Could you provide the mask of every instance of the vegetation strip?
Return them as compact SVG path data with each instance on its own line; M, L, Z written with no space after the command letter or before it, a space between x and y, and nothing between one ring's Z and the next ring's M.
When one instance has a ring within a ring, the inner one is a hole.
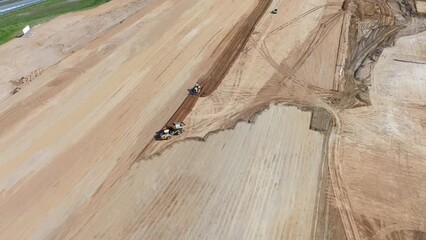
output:
M52 0L49 0L12 12L0 16L0 45L14 38L20 34L22 29L27 25L33 26L47 21L55 17L69 12L78 11L89 9L110 1L111 0L84 0L72 1Z

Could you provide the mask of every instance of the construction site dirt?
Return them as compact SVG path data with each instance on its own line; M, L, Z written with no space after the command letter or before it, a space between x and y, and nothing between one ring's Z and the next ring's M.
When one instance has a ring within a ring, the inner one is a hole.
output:
M426 113L426 84L426 26L421 1L407 0L240 0L125 1L113 0L98 8L61 16L34 28L34 38L17 39L0 46L0 71L4 74L1 82L0 129L0 239L322 239L426 239ZM155 141L156 132L174 122L185 122L185 132L168 140ZM200 94L189 94L196 82L201 86Z
M246 44L256 25L260 19L268 9L272 1L268 0L269 1L259 1L257 6L246 19L243 19L235 25L234 29L229 32L213 53L211 57L213 63L210 70L198 81L202 89L200 96L203 97L209 96L220 84L223 79ZM189 95L168 122L166 126L173 124L173 122L180 122L184 121L195 105L198 97Z

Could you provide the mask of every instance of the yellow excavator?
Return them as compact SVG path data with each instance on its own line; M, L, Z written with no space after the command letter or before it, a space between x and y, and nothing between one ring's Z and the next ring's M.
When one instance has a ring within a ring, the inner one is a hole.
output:
M175 122L171 127L165 128L161 130L158 134L158 138L162 140L169 140L175 135L179 135L183 134L185 124L182 122Z

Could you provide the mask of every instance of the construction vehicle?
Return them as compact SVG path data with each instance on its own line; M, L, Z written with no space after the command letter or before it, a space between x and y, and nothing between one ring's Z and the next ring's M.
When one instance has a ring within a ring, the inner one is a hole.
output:
M190 94L193 95L197 96L198 95L201 93L201 85L197 83L196 84L190 91Z
M271 13L273 14L277 14L278 13L278 9L276 8L275 7Z
M185 124L182 122L175 122L171 127L165 128L158 133L158 138L162 140L169 140L175 135L180 135L184 132L184 128Z

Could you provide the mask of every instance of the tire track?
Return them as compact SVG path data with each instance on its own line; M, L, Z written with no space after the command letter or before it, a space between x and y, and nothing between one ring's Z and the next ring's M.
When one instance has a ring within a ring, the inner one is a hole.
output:
M344 187L344 183L343 178L340 173L342 172L340 168L342 164L340 158L335 156L339 153L340 138L341 134L342 123L340 118L337 112L330 107L328 105L324 104L323 108L327 110L333 117L335 121L335 126L332 128L328 137L328 143L327 156L329 168L330 175L332 182L332 186L336 198L336 202L337 208L341 214L341 218L342 222L345 227L346 236L348 240L352 240L361 239L356 223L346 188Z
M344 12L340 11L331 17L326 19L320 23L318 29L312 38L310 42L296 62L291 68L285 60L280 64L275 61L271 55L266 45L265 40L261 45L259 50L261 54L279 74L281 74L283 78L288 78L291 83L295 84L300 87L308 87L312 90L316 90L324 93L324 89L322 89L311 84L305 79L297 73L300 69L303 64L306 60L327 35L335 25ZM287 82L283 82L284 86L287 86Z
M317 6L294 18L289 21L286 23L274 29L267 34L274 34L282 30L298 21L307 16L323 8L331 6L336 6L341 7L341 4L337 3L333 3L329 4L325 4Z
M272 2L272 0L262 1L259 0L258 4L253 11L249 14L247 18L240 21L234 28L222 41L214 52L218 54L218 56L212 56L213 59L217 59L212 68L207 72L206 77L200 80L199 83L203 87L199 97L206 97L216 90L216 89L220 84L246 45L258 22L267 10ZM195 105L198 99L198 96L189 96L184 101L176 112L169 120L165 126L169 125L175 122L179 122L184 121Z
M286 83L291 83L292 87L299 90L303 88L308 88L313 91L314 95L325 97L335 96L337 92L317 87L308 83L308 81L304 79L297 72L306 60L320 43L324 40L327 35L333 28L337 24L339 19L344 14L343 10L336 13L336 14L324 16L320 21L315 32L310 36L308 41L298 50L291 54L297 56L296 66L292 68L285 62L279 64L274 60L265 44L265 40L268 36L267 34L261 39L254 42L258 46L254 46L268 62L269 59L270 64L274 66L280 76L280 86L287 86ZM199 97L188 96L185 101L180 107L173 117L168 121L168 125L178 121L184 121ZM136 161L140 161L144 157L151 156L153 153L153 146L156 142L152 141L141 153ZM155 150L155 152L160 152L171 144L167 144L159 149ZM278 100L282 98L276 99L272 96L264 96L272 101ZM235 95L234 99L242 96L242 94L238 95ZM251 112L252 108L251 108L246 112ZM213 115L208 117L213 117L217 115ZM221 102L220 98L218 102ZM239 99L241 102L243 99Z

